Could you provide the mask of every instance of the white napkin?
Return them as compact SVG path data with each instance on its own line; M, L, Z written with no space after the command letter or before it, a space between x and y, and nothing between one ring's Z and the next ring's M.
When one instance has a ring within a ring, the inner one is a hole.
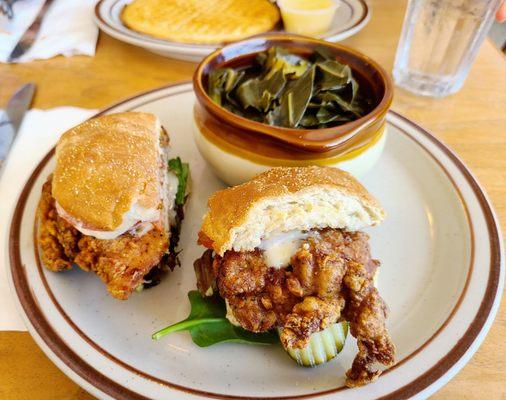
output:
M53 147L62 133L77 124L92 116L97 111L71 107L61 107L48 110L31 110L26 114L19 132L9 154L0 182L0 245L2 257L0 257L0 330L27 330L17 312L7 280L7 257L4 253L7 245L7 237L12 213L18 197L26 181L43 156Z
M94 56L98 33L98 29L93 20L93 11L96 0L54 0L45 14L36 40L32 47L16 62L25 62L37 59L47 59L60 54L67 56L82 54L90 56ZM5 62L21 37L35 19L45 0L20 0L13 4L14 18L10 21L6 16L0 15L0 61Z

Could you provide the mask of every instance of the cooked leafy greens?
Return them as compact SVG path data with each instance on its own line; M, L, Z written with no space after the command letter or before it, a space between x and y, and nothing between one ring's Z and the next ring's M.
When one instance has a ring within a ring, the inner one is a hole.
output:
M371 107L370 100L365 97L349 66L339 62L324 48L317 48L311 56L306 58L289 52L285 49L278 47L273 47L257 55L252 65L238 69L228 68L220 68L211 72L208 78L208 94L215 103L236 114L255 121L283 127L307 129L332 127L360 118L368 112Z
M191 311L188 317L184 320L169 326L153 334L152 338L157 340L170 333L180 331L189 331L194 343L201 347L207 347L220 342L234 342L254 344L270 344L279 342L277 332L255 333L249 332L239 327L232 325L226 317L226 308L224 300L217 296L203 298L199 292L195 290L189 292L188 295L191 305Z
M187 182L189 174L189 167L188 163L183 163L179 157L168 160L169 170L175 174L178 179L178 188L176 196L176 205L183 205L185 202L185 198Z

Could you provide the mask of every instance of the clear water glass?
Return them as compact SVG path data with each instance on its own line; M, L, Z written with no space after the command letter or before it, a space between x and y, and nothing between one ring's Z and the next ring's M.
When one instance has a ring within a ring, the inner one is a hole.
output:
M488 32L501 0L409 0L396 56L393 72L394 81L399 86L417 94L438 97L445 96L457 92L462 86L480 47Z

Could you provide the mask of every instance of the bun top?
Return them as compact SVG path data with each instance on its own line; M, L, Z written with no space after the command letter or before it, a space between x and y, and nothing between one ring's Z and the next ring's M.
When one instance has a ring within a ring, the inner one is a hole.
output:
M101 116L87 121L71 129L62 135L56 147L56 165L52 182L52 194L56 201L57 208L64 218L78 228L100 231L113 231L122 226L123 222L131 225L139 220L153 220L160 217L161 194L160 189L160 124L156 116L148 113L127 112ZM137 221L131 219L135 214Z
M386 214L381 206L353 176L336 168L311 166L313 167L287 167L275 168L256 176L249 182L214 193L208 200L208 207L199 236L199 243L214 249L220 256L229 250L240 251L250 251L259 246L262 240L277 234L294 230L306 231L311 229L336 228L352 231L380 223Z

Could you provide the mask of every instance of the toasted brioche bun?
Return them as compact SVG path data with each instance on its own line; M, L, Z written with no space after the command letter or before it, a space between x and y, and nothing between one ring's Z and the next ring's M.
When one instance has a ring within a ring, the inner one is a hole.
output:
M178 42L202 44L220 44L226 42L236 41L252 35L263 33L273 28L280 19L278 8L267 0L135 0L124 7L120 17L124 24L131 29L154 37Z
M102 239L113 238L126 231L139 222L152 222L160 220L162 207L161 178L161 164L164 151L160 144L161 127L158 118L154 115L146 113L128 112L102 116L86 121L63 134L56 147L56 168L53 175L52 194L56 201L58 213L85 234L102 233L92 235Z
M354 178L349 174L335 167L285 167L272 169L255 177L250 181L240 185L216 192L208 199L208 207L199 236L199 242L222 255L228 250L241 251L250 251L259 246L262 239L268 239L271 235L294 230L306 231L311 229L338 228L353 231L379 223L384 219L385 213L378 201Z

